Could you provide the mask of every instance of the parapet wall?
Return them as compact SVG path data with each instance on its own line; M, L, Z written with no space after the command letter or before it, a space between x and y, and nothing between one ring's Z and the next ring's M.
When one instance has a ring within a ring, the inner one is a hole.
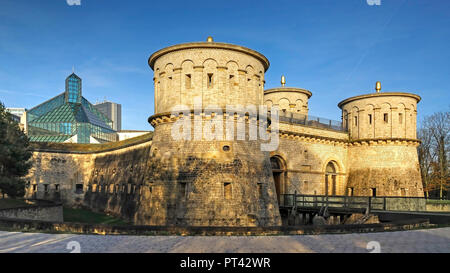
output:
M5 218L21 220L36 220L48 222L63 222L63 208L61 204L57 204L53 205L40 205L25 207L14 208L8 209L0 209L0 218Z

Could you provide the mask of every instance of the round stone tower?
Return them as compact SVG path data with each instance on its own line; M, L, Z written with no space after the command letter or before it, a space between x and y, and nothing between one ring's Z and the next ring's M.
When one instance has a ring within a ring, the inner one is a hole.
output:
M411 93L393 92L380 92L381 84L377 81L375 93L357 96L343 100L338 105L342 110L343 126L348 129L350 139L348 160L349 172L347 187L350 194L358 195L399 196L417 196L424 197L423 188L420 175L417 148L420 143L416 136L417 103L421 100L420 96Z
M241 46L215 42L209 37L207 41L181 44L161 49L150 56L148 64L154 71L155 99L155 114L148 118L154 129L149 162L153 171L148 176L148 182L135 218L136 223L155 225L205 226L281 226L281 221L270 163L269 152L261 150L261 143L252 132L253 124L267 124L256 111L263 101L264 75L269 66L267 58L255 51Z
M269 107L276 106L279 108L279 111L286 112L291 112L304 115L308 115L308 99L313 95L310 91L303 89L291 87L285 87L286 81L285 76L282 76L281 87L264 90L264 104Z

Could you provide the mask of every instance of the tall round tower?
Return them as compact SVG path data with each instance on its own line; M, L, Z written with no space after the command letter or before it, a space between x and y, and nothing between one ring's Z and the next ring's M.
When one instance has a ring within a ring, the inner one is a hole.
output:
M159 225L218 226L281 226L281 222L270 164L269 153L261 150L261 142L251 134L251 125L263 122L256 113L249 113L248 109L256 109L262 104L265 72L269 66L267 58L255 51L241 46L215 42L209 37L207 41L181 44L161 49L150 56L148 64L154 71L155 97L155 114L148 118L154 129L149 163L153 171L148 177L147 192L143 194L135 221L142 224ZM182 119L184 126L181 131L176 127ZM235 107L236 111L224 112L230 106ZM182 131L184 138L177 138L175 134ZM232 129L233 137L228 134ZM237 108L241 105L249 108Z
M423 196L423 188L420 175L417 151L417 147L420 143L416 136L417 103L422 99L418 95L400 92L381 92L381 83L377 81L375 93L352 97L341 101L338 105L342 110L343 126L348 129L350 139L348 160L349 172L347 188L350 193L356 195L401 196Z

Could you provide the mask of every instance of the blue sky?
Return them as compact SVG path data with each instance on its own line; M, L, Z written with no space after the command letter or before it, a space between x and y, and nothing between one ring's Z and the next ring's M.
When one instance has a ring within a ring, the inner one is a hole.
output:
M369 6L365 0L217 1L157 1L81 0L81 6L69 6L65 0L0 0L0 100L8 107L21 107L30 108L64 91L64 81L75 65L75 71L83 80L83 96L92 102L105 98L122 104L123 129L152 130L146 119L154 112L152 71L147 64L147 59L154 51L173 44L204 40L210 35L217 41L241 45L260 51L272 63L266 74L266 88L279 87L280 75L286 75L288 85L307 89L313 92L310 102L310 114L336 120L340 120L340 111L336 104L347 97L374 92L374 85L377 80L382 81L383 91L399 91L419 94L423 98L418 107L420 119L437 111L449 111L450 104L450 0L381 0L381 5Z

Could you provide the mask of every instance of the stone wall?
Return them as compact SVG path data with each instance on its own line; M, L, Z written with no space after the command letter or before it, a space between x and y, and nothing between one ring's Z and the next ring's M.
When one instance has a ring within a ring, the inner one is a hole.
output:
M268 67L268 61L263 55L255 51L238 46L220 43L189 43L163 49L153 54L148 61L154 71L155 113L169 112L177 105L185 105L189 109L193 109L195 97L201 98L202 106L215 105L224 109L228 105L261 105L263 100L264 78L264 73Z
M226 128L223 128L220 140L208 140L204 135L200 134L200 139L194 139L196 127L192 132L192 140L173 140L171 135L173 123L161 120L159 124L155 124L155 133L150 154L151 169L147 172L150 176L140 200L139 204L147 204L139 209L135 219L135 223L148 223L154 225L228 226L271 226L280 225L281 221L276 200L274 185L270 167L269 154L261 151L260 140L249 140L249 122L243 115L237 117L234 121L235 128L242 124L245 129L244 140L225 140ZM209 122L208 117L200 117L200 130L204 130ZM218 115L219 120L224 116Z
M450 212L450 203L437 203L427 202L426 205L426 211L433 212Z
M5 209L0 209L0 218L6 218L24 220L36 220L50 222L63 222L63 209L62 205L37 205L35 206L25 207Z
M348 179L347 188L353 189L354 195L371 196L375 194L378 196L399 196L424 197L423 186L422 186L417 153L417 142L396 141L381 141L379 142L356 142L351 144L348 149ZM372 192L374 188L376 193Z
M303 138L290 136L286 134L280 138L280 144L278 150L271 153L272 158L277 156L285 165L285 172L282 173L281 190L282 193L315 194L320 195L325 194L325 184L326 166L330 163L334 165L336 172L332 175L336 175L336 195L345 195L347 176L347 150L346 143L337 141L336 142L326 141L319 138ZM332 184L330 176L329 189L331 191Z
M88 180L88 174L92 164L92 154L87 154L67 153L59 151L52 152L34 152L32 157L33 165L27 177L27 184L25 197L28 198L61 201L70 206L75 206L82 203L86 189L85 185Z
M264 104L268 106L269 108L273 106L277 106L280 111L289 111L301 114L308 115L308 100L311 96L311 92L307 90L298 88L282 87L277 88L269 89L264 91Z
M376 93L349 98L339 103L342 110L342 118L344 127L348 128L351 140L364 139L389 138L395 138L416 139L417 121L417 104L420 99L417 95L406 93L389 93Z

